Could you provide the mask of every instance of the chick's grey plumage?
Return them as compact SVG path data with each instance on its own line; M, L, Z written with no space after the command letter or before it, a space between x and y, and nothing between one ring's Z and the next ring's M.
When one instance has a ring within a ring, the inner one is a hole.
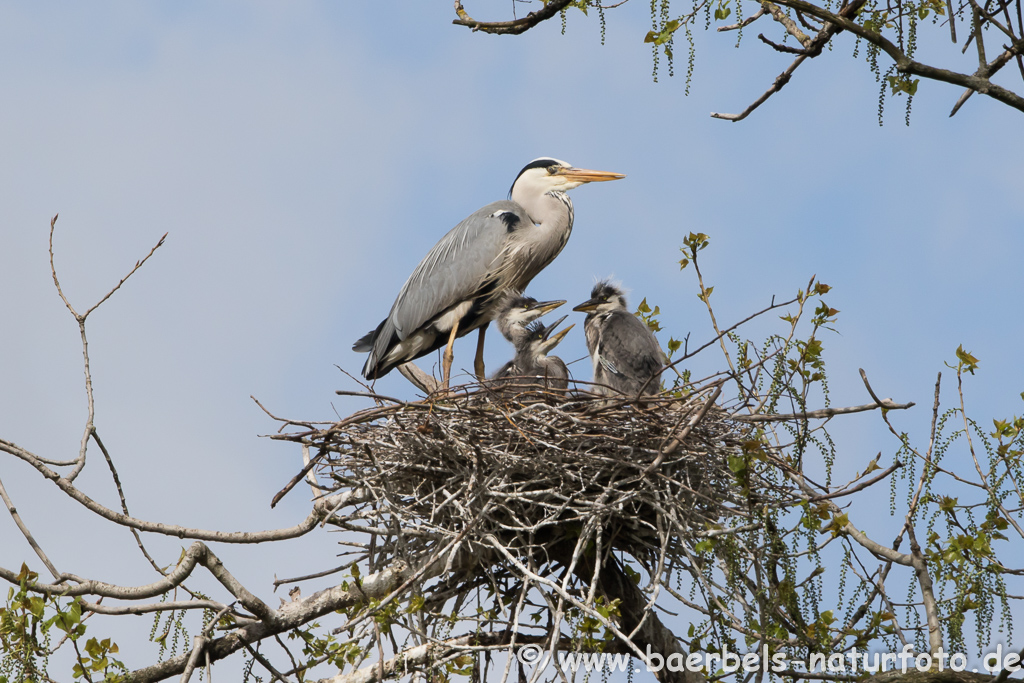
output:
M400 291L387 318L374 330L357 341L353 350L370 353L362 371L367 380L381 377L398 365L422 356L446 345L453 330L457 337L486 326L493 317L497 303L508 289L521 290L559 254L572 231L573 206L565 192L584 183L620 179L621 174L574 168L565 162L550 158L542 158L529 163L518 175L510 191L510 199L491 203L462 221L439 241L416 267Z
M507 394L515 394L530 390L543 389L563 394L568 386L569 371L566 365L559 357L548 355L574 325L572 325L553 335L554 329L566 318L564 317L548 326L535 322L527 326L522 334L515 339L516 356L502 367L494 376L491 386Z
M588 312L584 326L587 347L592 360L594 371L595 392L608 395L614 393L636 396L643 389L643 395L654 395L660 391L660 376L664 363L664 356L653 334L645 323L628 311L623 291L606 280L596 284L591 293L591 299L577 306L572 310Z

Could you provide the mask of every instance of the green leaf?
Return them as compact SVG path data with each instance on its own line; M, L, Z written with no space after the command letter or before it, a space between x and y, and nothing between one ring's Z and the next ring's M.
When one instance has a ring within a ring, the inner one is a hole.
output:
M678 20L672 20L665 24L661 31L649 31L644 40L645 43L653 43L656 45L661 45L671 40L672 35L681 25Z
M421 595L416 595L410 600L405 612L408 613L417 613L421 611L425 603L425 598Z
M845 512L844 514L833 516L830 522L819 530L823 533L830 532L833 538L838 536L842 533L844 528L849 522L848 516Z
M956 353L959 363L958 370L966 370L974 375L974 371L978 366L980 362L978 359L968 352L963 350L962 345L957 348Z

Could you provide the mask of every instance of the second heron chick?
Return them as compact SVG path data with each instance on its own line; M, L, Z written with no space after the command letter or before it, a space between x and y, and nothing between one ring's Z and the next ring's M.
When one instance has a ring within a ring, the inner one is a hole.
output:
M564 316L547 327L538 321L526 326L522 334L515 339L516 356L498 371L494 377L492 386L506 394L512 394L534 389L541 389L564 394L568 386L569 373L566 365L559 357L547 355L561 342L574 324L554 334L555 328L567 318Z

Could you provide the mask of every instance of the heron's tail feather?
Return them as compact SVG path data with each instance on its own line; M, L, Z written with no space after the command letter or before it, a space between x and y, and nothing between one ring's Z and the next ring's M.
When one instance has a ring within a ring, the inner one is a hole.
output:
M376 334L376 330L375 330L368 333L362 337L353 344L353 351L363 353L368 352L373 348L373 344Z
M373 330L362 337L354 343L352 347L354 351L363 353L371 351L373 348L376 340L387 321L387 319L385 319Z

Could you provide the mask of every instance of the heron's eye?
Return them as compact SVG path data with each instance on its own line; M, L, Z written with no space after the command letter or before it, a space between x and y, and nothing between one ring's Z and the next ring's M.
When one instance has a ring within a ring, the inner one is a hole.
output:
M556 165L552 165L547 168L547 171L552 175L557 173L560 169L560 167Z

